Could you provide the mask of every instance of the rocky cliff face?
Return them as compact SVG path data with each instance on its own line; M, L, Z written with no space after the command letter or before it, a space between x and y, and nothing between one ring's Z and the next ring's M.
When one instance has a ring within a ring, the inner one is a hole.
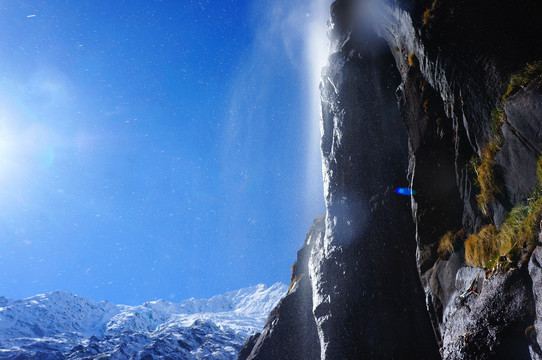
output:
M308 264L312 250L317 242L322 240L325 232L324 217L317 218L308 233L303 246L298 252L297 260L292 269L292 283L286 297L280 301L276 308L271 312L267 320L263 332L248 339L239 355L239 360L252 359L263 359L267 360L282 359L320 359L320 349L316 325L313 313L312 290Z
M329 24L330 50L329 65L322 71L322 153L327 215L313 226L294 269L292 290L270 317L261 336L249 342L241 359L359 359L408 359L412 358L479 359L541 359L540 342L542 309L540 252L536 240L542 213L537 164L542 152L542 6L535 1L499 3L487 1L368 1L340 0L333 2ZM400 186L416 191L411 197L403 197L393 192Z

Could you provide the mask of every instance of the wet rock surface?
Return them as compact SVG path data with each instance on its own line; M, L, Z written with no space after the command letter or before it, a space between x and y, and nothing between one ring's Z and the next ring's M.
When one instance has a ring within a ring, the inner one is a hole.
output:
M525 267L500 274L494 275L485 281L481 287L479 295L472 295L462 299L457 296L452 299L454 310L447 314L446 325L443 334L443 343L442 354L444 359L530 359L529 347L531 343L525 332L534 321L533 296L531 290L531 281Z
M289 359L320 359L320 347L314 318L312 310L312 288L309 277L308 263L312 248L319 239L323 238L325 229L323 216L315 220L307 235L304 245L298 252L297 261L292 267L292 283L288 293L270 314L263 329L262 333L248 339L239 355L238 360Z
M529 264L529 273L532 280L532 284L536 316L534 324L534 331L532 331L528 334L532 341L537 343L535 346L542 344L542 248L537 246L532 255ZM539 347L537 352L542 359L542 353Z
M506 122L503 127L504 144L496 159L498 165L501 171L506 188L506 204L517 204L525 201L531 194L533 190L538 184L538 180L536 172L538 158L542 155L542 80L538 79L529 84L507 99L504 105L504 109L506 116Z
M465 237L489 223L501 225L507 214L514 206L525 203L537 185L536 166L540 153L542 123L540 119L540 80L526 84L504 102L505 121L499 143L502 147L495 157L496 178L503 190L489 206L488 217L479 210L475 195L479 192L471 159L478 157L486 143L496 137L492 111L500 106L510 76L530 61L542 58L539 47L532 49L533 42L541 45L541 32L534 19L540 15L540 6L532 2L521 2L530 12L519 14L515 4L496 5L485 2L477 3L438 1L427 5L429 15L424 25L410 16L414 14L406 5L388 2L389 7L383 6L379 33L387 39L394 55L403 80L398 92L401 110L409 135L409 180L418 193L413 198L413 213L417 229L418 267L426 294L428 308L444 358L457 359L536 358L538 345L525 334L525 329L532 325L532 286L524 268L513 275L503 274L487 280L479 297L469 297L465 307L457 298L469 285L459 279L468 279L469 268L464 267L463 250L461 246L446 260L438 258L437 249L441 237L448 231L465 231ZM519 22L515 38L501 32ZM492 302L497 299L502 303L498 306Z
M529 80L503 102L509 78L534 60L542 60L542 5L535 1L499 3L489 1L413 0L390 0L378 2L374 7L360 7L363 2L354 0L338 0L331 5L329 63L322 73L322 153L324 169L324 192L327 210L324 235L317 238L310 251L308 270L311 292L310 298L319 344L322 359L401 359L420 358L471 359L539 359L542 329L538 317L542 316L542 275L540 249L535 250L528 265L485 277L485 270L465 266L463 241L486 224L501 225L512 208L526 202L538 184L536 166L542 150L542 79ZM495 140L499 136L499 149L494 159L496 177L502 189L482 213L475 197L480 191L474 164L488 143ZM440 238L449 231L463 235L451 254L444 257L438 253ZM505 115L501 129L496 128L492 112L501 106ZM417 191L411 198L402 198L392 191L398 187L406 187ZM293 358L311 358L298 345Z
M398 195L393 189L406 186L407 154L406 134L397 106L395 91L400 81L387 45L365 28L357 29L352 26L333 25L351 12L346 2L337 2L333 8L330 28L335 29L331 37L350 39L335 47L322 74L321 94L322 102L322 150L324 173L324 189L327 213L325 238L315 245L310 262L311 279L313 287L314 314L318 328L323 359L344 359L367 358L380 359L418 357L430 359L438 357L436 344L425 309L421 286L414 266L415 250L414 236L415 232L409 213L409 198ZM337 29L346 29L347 35Z

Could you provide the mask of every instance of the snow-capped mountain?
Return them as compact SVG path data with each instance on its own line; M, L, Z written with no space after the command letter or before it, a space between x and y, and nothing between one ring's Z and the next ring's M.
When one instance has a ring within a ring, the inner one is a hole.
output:
M16 300L0 297L0 359L180 359L184 360L201 359L235 359L246 338L261 330L268 314L288 290L286 285L278 283L270 287L261 284L216 296L210 299L190 299L177 303L161 300L147 302L138 306L116 305L106 301L97 302L61 291L38 295L22 300Z

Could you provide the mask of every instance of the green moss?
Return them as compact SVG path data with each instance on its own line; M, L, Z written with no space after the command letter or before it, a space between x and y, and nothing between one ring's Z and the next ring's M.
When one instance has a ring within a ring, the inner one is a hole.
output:
M537 163L537 174L540 186L541 184L542 186L542 157L540 157Z
M506 116L503 108L501 106L498 108L493 110L492 115L492 135L500 139L502 136L502 127L506 121Z
M502 99L503 103L510 96L516 93L520 89L532 81L538 78L542 79L542 61L538 61L533 63L529 64L520 72L512 76L511 77L507 90Z
M466 165L466 168L468 172L470 178L472 178L475 186L479 188L477 173L477 169L481 162L479 157L476 154L471 157L469 161Z
M534 249L538 242L538 235L540 228L540 222L542 215L542 197L540 193L538 193L536 199L531 199L529 204L525 208L521 209L521 217L513 221L508 221L502 226L508 231L507 236L509 245L510 244L517 242L519 246L526 247L530 250Z

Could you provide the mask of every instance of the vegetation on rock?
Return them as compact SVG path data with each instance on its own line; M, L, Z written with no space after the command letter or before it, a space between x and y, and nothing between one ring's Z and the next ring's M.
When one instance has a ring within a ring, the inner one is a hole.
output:
M441 238L439 242L439 246L437 251L439 258L443 260L447 260L450 255L454 253L462 242L465 236L465 231L466 230L462 229L456 232L449 231L443 236Z
M503 97L503 102L509 97L514 94L520 89L529 83L536 79L542 79L542 61L537 61L527 65L522 71L512 76L506 92Z
M484 267L488 270L503 269L515 264L523 254L530 254L538 242L538 234L540 230L540 222L542 218L542 157L538 160L537 173L540 184L533 192L526 204L519 204L510 211L502 226L498 229L492 224L485 226L477 233L469 235L465 243L465 260L467 265L478 267ZM489 215L489 207L491 203L496 201L497 196L503 192L504 187L497 177L495 157L503 146L502 126L507 122L504 110L504 102L521 88L537 78L542 79L542 60L527 65L522 71L511 77L508 88L499 105L493 112L492 132L493 138L482 148L480 158L470 162L476 174L475 184L479 187L479 193L476 197L480 209L485 215Z
M476 183L479 187L480 191L476 198L480 209L485 215L489 215L489 204L495 201L498 194L502 194L503 189L496 176L495 166L496 166L495 158L502 146L502 142L499 137L497 137L488 143L481 151L481 158L475 164L475 170L477 178Z
M502 193L503 189L496 176L495 165L495 157L502 147L504 140L502 134L502 127L506 121L506 116L504 110L504 103L508 97L512 95L527 84L538 78L542 79L542 61L538 61L527 65L521 72L511 76L507 90L497 108L492 112L492 129L491 133L493 137L482 150L480 159L475 162L476 182L480 189L477 199L480 210L486 215L488 215L488 208L490 203L496 200L496 196Z
M432 6L425 11L423 15L423 24L426 25L429 21L432 16L433 16L436 5L438 0L434 0L436 1L433 1Z
M468 237L465 243L465 260L467 265L475 267L483 267L488 260L497 256L500 252L500 247L496 242L498 232L494 225L490 224L482 228L478 233L472 234Z
M500 229L491 224L484 227L476 234L471 234L465 243L465 256L466 264L470 266L480 267L484 267L488 270L492 270L517 263L523 254L529 255L538 243L538 234L540 230L540 222L542 219L542 187L540 186L536 188L526 204L521 204L513 208L508 215ZM538 162L537 171L540 183L542 185L542 156Z

